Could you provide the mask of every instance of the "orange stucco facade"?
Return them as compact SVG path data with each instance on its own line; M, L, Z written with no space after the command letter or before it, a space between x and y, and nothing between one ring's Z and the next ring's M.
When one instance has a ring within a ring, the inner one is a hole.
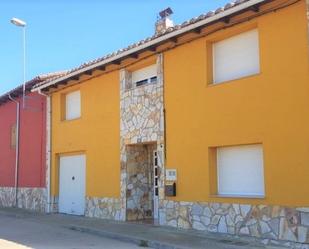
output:
M308 183L309 171L309 111L308 107L309 95L309 83L307 33L307 22L305 12L305 2L302 1L286 9L260 17L229 29L223 30L168 51L164 54L165 96L167 144L167 156L166 167L178 169L178 192L176 200L274 204L298 206L309 206L309 187ZM209 149L213 147L248 144L262 143L264 148L265 199L219 198L211 191L212 183L209 161ZM211 53L207 49L207 44L219 39L223 39L252 27L257 27L259 33L260 51L260 74L215 85L209 82L210 77L206 70Z
M58 195L59 185L59 156L63 155L85 153L87 158L86 175L86 196L98 196L115 197L119 196L119 182L120 176L119 157L119 104L120 100L119 95L119 77L118 72L113 72L84 82L76 86L69 87L52 95L51 101L52 103L52 148L51 191L52 195ZM74 120L63 120L62 117L63 106L62 95L75 90L80 90L81 94L81 117Z
M151 199L151 203L157 202L157 211L153 206L147 209L149 217L157 219L163 225L239 235L249 235L261 238L303 243L309 243L309 119L309 61L306 1L295 1L290 5L280 8L285 1L275 0L258 9L241 12L227 21L214 23L198 31L188 33L158 44L156 48L146 49L112 63L108 62L103 68L92 68L90 73L81 73L78 79L65 79L60 87L50 91L51 103L51 196L56 198L59 194L59 155L86 154L86 216L118 220L140 219L135 207L130 201L140 198ZM265 192L263 196L219 196L217 189L217 175L214 155L217 147L259 144L263 146L263 178ZM213 43L253 29L258 30L259 73L217 84L213 84ZM64 120L64 95L76 90L80 90L81 114L79 119ZM139 86L132 83L132 72L150 65L154 66L157 73L152 82ZM134 184L144 177L138 165L149 166L147 175L157 174L157 186L153 186L153 182L141 192ZM176 185L177 193L174 197L166 197L166 169L175 169L177 173ZM277 11L268 11L274 7ZM135 198L138 192L143 194ZM151 191L156 187L158 191Z
M302 1L288 8L256 18L250 21L190 42L164 52L164 97L166 113L166 168L175 168L178 172L177 186L178 192L174 200L197 201L208 201L294 205L309 205L309 189L307 180L309 175L309 141L309 112L307 107L309 96L309 86L307 32L305 9L305 2ZM66 88L52 95L52 149L53 153L52 172L52 192L58 194L58 179L57 154L87 151L87 195L115 197L119 196L120 163L119 154L119 110L120 106L119 89L119 71L118 70L84 81L79 85ZM213 147L248 144L262 143L264 148L265 185L266 195L264 199L230 199L220 198L212 191L209 160L209 149ZM259 33L260 53L260 74L215 85L211 84L210 65L211 50L207 49L211 43L256 27ZM73 89L81 89L82 114L80 119L69 121L61 121L61 95Z

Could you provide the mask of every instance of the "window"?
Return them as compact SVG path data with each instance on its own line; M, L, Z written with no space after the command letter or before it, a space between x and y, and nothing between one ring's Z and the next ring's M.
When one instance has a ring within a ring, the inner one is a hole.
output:
M81 102L80 91L75 91L65 95L65 118L66 120L70 120L78 118L81 116Z
M11 127L11 148L14 149L16 148L16 144L17 132L17 128L16 124L13 124Z
M264 181L263 158L263 148L261 144L255 145L247 145L239 146L221 147L217 148L217 169L218 191L218 195L237 196L264 196Z
M157 82L157 71L156 64L149 66L132 72L132 78L133 86L137 86L136 87Z
M218 42L213 44L213 83L220 83L226 81L235 79L256 74L260 72L259 49L259 44L258 31L259 30L255 29Z

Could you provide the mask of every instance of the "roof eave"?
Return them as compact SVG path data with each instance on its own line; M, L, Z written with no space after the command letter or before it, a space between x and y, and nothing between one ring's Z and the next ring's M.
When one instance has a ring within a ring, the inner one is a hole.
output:
M206 25L214 22L231 15L251 7L257 4L267 1L268 0L253 0L241 4L210 17L193 24L187 26L178 30L166 34L152 40L146 43L145 43L119 54L98 62L75 71L64 76L58 78L45 84L38 86L34 86L31 91L40 91L57 83L66 80L90 70L103 66L114 61L116 61L122 58L138 52L149 47L151 47L159 43L172 38L191 31L195 29Z

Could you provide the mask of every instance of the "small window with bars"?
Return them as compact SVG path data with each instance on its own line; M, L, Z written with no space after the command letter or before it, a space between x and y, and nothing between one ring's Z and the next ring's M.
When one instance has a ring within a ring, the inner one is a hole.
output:
M132 72L132 77L133 87L138 87L150 84L154 84L157 83L157 71L156 64L150 66L148 66L138 70Z

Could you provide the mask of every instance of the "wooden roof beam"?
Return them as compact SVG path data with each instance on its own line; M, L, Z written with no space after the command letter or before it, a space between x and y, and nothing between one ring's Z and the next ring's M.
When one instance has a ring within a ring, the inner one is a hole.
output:
M100 66L96 68L96 70L103 71L107 70L106 69L106 66L104 65L102 66Z
M192 32L199 35L200 34L201 34L203 28L201 27L200 27L193 29Z
M68 79L68 81L72 80L73 81L78 81L80 77L78 76L80 75L75 75L77 76L74 76Z
M134 59L138 59L138 53L134 53L132 54L131 54L127 57Z
M225 16L222 20L225 24L229 24L230 22L231 17L227 16L226 18Z
M121 60L114 60L116 61L112 61L111 64L117 65L121 65Z
M169 41L175 44L178 42L178 38L177 37L173 37L169 39Z
M249 9L254 12L257 13L260 11L260 6L259 5L255 5L249 8Z
M89 76L90 76L94 73L93 72L92 70L87 70L89 71L86 71L83 73Z
M146 49L152 52L156 52L157 48L156 46L151 46Z
M65 81L62 81L57 84L58 85L62 86L60 85L66 85L68 83L65 79Z

